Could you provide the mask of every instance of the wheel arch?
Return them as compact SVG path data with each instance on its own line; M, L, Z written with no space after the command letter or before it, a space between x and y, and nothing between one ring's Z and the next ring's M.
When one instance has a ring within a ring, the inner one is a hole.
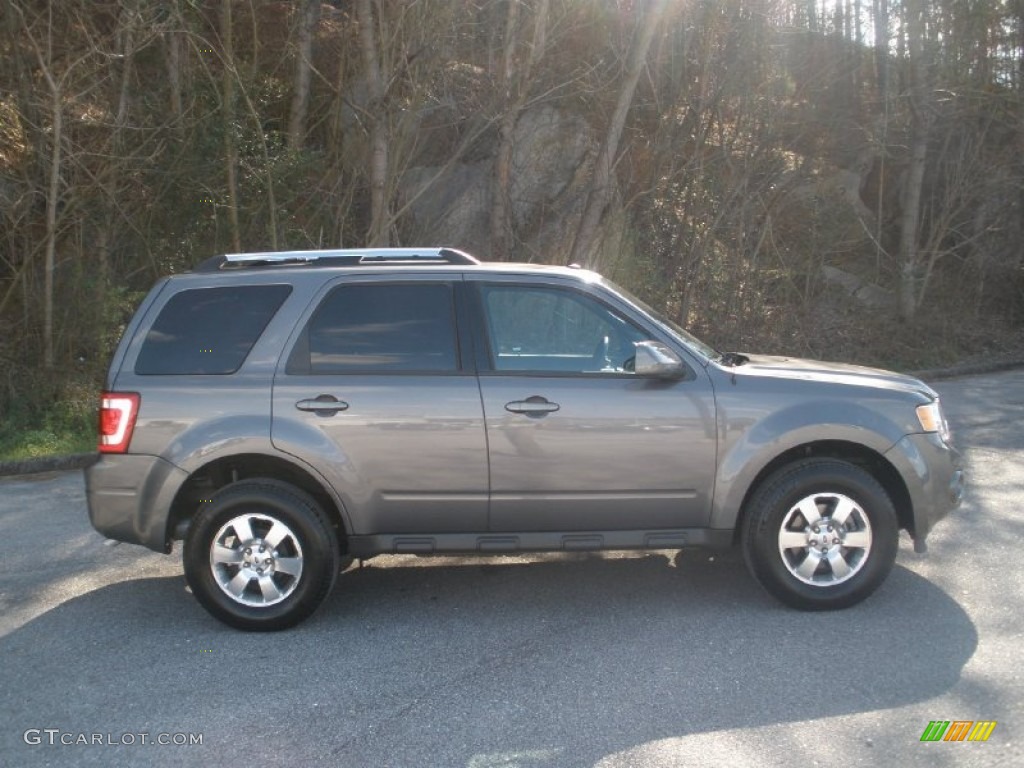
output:
M328 489L327 485L311 471L279 456L251 453L217 457L193 471L177 492L171 505L166 534L167 540L184 539L187 528L203 502L223 487L240 480L256 478L269 478L289 483L311 495L321 506L335 530L341 554L348 553L347 537L352 531L343 505Z
M906 484L897 469L879 452L863 444L842 440L820 440L795 446L777 455L762 467L748 486L739 505L734 523L733 543L737 544L749 507L749 502L766 480L783 467L807 458L828 458L846 461L867 471L883 488L891 500L896 511L899 526L914 535L914 520L912 500Z

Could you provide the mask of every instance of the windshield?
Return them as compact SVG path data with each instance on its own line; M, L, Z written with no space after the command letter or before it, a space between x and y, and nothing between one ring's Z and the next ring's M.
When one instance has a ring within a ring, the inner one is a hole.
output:
M719 352L696 337L665 315L620 286L602 276L599 281L608 288L639 308L661 324L667 327L681 342L701 356L709 360L717 359L721 356Z

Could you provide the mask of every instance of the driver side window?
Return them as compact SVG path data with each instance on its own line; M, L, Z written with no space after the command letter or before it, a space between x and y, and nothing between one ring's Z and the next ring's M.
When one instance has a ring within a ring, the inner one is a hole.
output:
M648 338L643 332L604 305L585 294L557 288L499 284L481 286L481 296L489 334L492 367L496 372L517 371L565 373L631 373L635 342Z

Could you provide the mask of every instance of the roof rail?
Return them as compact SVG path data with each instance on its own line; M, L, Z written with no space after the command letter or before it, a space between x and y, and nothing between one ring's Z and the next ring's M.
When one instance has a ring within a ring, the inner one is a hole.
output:
M475 265L481 262L463 251L445 247L429 248L381 248L290 251L232 254L213 257L202 262L194 268L193 272L210 272L258 267L309 265L318 266L347 267L369 265L451 264L456 265Z

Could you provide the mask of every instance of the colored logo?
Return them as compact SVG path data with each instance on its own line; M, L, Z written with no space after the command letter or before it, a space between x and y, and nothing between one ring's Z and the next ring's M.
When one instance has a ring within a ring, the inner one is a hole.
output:
M987 741L997 725L997 721L930 721L919 740L930 742L938 741Z

